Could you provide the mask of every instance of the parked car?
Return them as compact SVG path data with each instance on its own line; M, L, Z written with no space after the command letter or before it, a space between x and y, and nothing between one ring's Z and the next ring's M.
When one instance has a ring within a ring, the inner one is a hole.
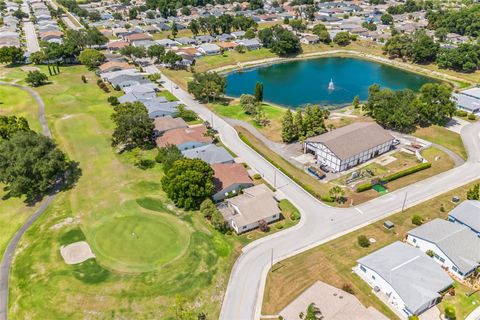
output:
M326 173L329 173L330 171L328 167L329 166L327 166L323 164L321 166L320 164L320 169Z
M325 178L326 174L321 170L315 167L311 166L307 168L307 170L308 172L313 175L319 179L321 179Z

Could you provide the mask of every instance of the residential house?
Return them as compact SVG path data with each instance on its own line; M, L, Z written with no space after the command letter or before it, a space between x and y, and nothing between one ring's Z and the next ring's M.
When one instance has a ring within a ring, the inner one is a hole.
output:
M464 90L458 93L453 93L452 96L453 100L456 102L457 108L461 109L470 113L480 113L480 87L475 87L470 89Z
M281 218L281 211L275 198L274 192L264 184L260 184L242 190L241 194L231 198L226 199L219 207L220 211L224 218L235 231L237 235L259 227L263 224L268 224L277 221Z
M117 87L123 88L137 85L149 83L150 82L147 78L146 80L142 75L136 74L122 74L108 80L113 87ZM121 71L125 71L127 70L123 70Z
M456 277L462 280L475 272L480 264L480 240L476 234L471 231L468 227L441 219L435 219L412 230L407 233L407 242L425 252L433 255L433 259L445 269Z
M180 38L175 38L175 41L182 45L194 45L196 44L196 40L192 38L188 37L178 37Z
M239 193L243 189L253 186L253 182L249 176L247 171L243 165L238 163L224 164L219 163L215 164L210 165L214 171L214 177L215 189L213 197L213 200L218 202L226 198L230 195Z
M174 41L170 39L162 39L158 40L155 40L156 43L165 47L171 47L180 45L181 44L176 41Z
M232 37L235 39L242 39L245 35L246 32L241 30L239 31L235 31L231 33Z
M258 39L242 39L244 40L235 41L240 45L242 45L246 47L247 49L252 50L256 50L261 48L262 46L262 45Z
M216 40L212 36L206 35L198 35L200 36L196 36L195 39L198 43L210 43Z
M222 49L225 50L231 50L236 49L234 48L238 46L238 44L234 42L220 42L216 44Z
M104 63L98 67L100 72L109 72L123 70L131 69L135 69L135 66L128 64L130 63L122 62L111 61Z
M390 150L393 145L394 138L390 133L374 122L357 122L311 138L306 139L304 143L304 152L313 154L318 162L329 167L335 172L341 172L367 161Z
M156 139L157 146L161 147L165 147L169 144L176 145L181 151L195 148L203 146L212 143L213 139L207 135L207 128L203 125L199 126L186 128L180 128L167 131L161 136Z
M41 33L40 33L39 37L41 41L52 42L54 42L61 41L61 40L63 36L63 32L56 30L52 30L54 31L49 31Z
M183 129L188 128L188 124L181 118L174 118L171 116L163 116L165 117L161 117L155 118L154 123L155 128L154 131L154 136L157 137L161 135L165 132L170 130L179 129Z
M135 34L131 34L124 37L126 41L127 41L130 43L137 41L150 40L152 40L152 38L150 35L143 33L133 33Z
M112 51L116 51L128 46L129 46L129 43L125 41L121 40L116 40L118 41L112 41L108 42L107 47L108 50Z
M388 306L394 309L406 317L421 314L441 301L442 297L441 293L445 291L452 286L453 282L446 272L431 258L418 249L402 242L397 241L372 253L358 260L358 264L353 270L374 289L374 292L380 292L387 300Z
M228 152L225 148L217 146L213 144L209 144L204 146L187 150L181 152L185 157L190 159L197 158L202 160L209 164L220 163L234 163L234 159Z
M466 200L449 212L448 220L468 227L472 231L480 237L480 201L476 200Z
M207 43L203 43L205 44L201 44L198 48L199 52L200 52L205 55L211 55L220 54L221 51L219 46L215 44Z
M308 44L318 44L320 42L320 38L316 35L304 35L300 40L301 43Z

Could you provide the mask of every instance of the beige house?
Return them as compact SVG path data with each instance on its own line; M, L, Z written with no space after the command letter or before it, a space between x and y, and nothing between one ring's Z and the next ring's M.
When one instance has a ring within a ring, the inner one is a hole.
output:
M263 223L267 224L279 220L281 216L281 212L274 194L265 184L261 184L243 190L243 193L235 197L225 200L225 202L220 205L219 208L224 218L235 231L238 234L257 228Z

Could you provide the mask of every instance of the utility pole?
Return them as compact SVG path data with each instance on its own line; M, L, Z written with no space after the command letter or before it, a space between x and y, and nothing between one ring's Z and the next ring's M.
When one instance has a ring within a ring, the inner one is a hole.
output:
M406 191L405 196L403 203L401 212L404 212L404 210L406 203L408 192L407 193Z

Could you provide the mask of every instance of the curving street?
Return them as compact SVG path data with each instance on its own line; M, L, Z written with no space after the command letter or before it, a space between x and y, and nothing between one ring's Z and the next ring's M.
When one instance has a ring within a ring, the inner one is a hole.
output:
M28 229L46 209L55 197L54 194L46 197L43 201L38 209L34 213L16 233L10 241L2 257L0 264L0 320L8 320L8 305L9 283L9 276L16 249L23 235ZM0 85L6 85L15 87L27 91L36 101L38 105L38 117L42 127L43 134L46 136L51 138L51 133L48 127L44 114L45 105L39 94L30 88L25 86L4 82L0 82Z
M213 113L205 106L196 101L186 92L174 84L162 74L165 88L170 91L205 120L209 121L219 131L223 143L253 168L263 175L265 179L283 193L302 212L302 218L299 224L292 228L258 240L243 248L243 252L233 267L219 318L227 320L238 319L259 319L267 273L271 266L271 256L275 263L388 216L405 208L415 205L480 178L480 123L467 125L460 132L469 156L467 161L462 165L434 177L429 178L360 205L349 208L338 208L330 207L320 202L278 170L260 155L242 142L234 128L221 118Z

